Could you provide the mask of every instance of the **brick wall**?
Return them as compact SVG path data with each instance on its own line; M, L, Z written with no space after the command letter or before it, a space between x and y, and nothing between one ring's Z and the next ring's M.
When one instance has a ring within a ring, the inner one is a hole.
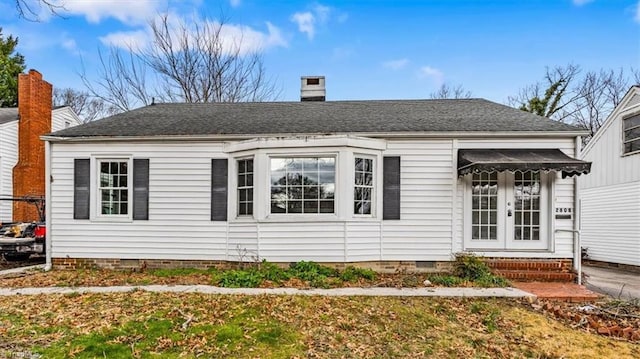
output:
M187 268L206 269L214 267L219 269L232 268L237 268L241 263L235 262L204 260L161 260L139 259L115 259L111 258L107 259L97 258L52 258L52 263L55 269L102 269L125 270L154 269L179 268ZM364 268L369 268L381 273L392 273L397 271L416 272L447 272L452 270L453 266L453 262L434 262L428 267L417 265L415 261L368 261L370 262L336 263L322 263L320 264L340 269L344 269L347 266L351 265ZM275 263L286 268L289 263Z
M18 161L13 170L13 197L34 196L45 196L45 161L44 144L39 137L44 134L51 132L52 90L52 85L42 79L42 75L34 70L30 70L28 74L20 74L18 80L18 106L19 120L18 125L19 129L18 138ZM13 202L13 221L39 221L38 209L32 204L21 202Z

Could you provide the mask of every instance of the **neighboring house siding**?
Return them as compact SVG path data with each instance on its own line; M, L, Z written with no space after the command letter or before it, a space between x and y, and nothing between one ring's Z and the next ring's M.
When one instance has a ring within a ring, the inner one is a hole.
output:
M182 259L237 260L252 261L257 258L278 262L290 262L303 259L324 262L395 260L420 261L446 261L452 259L452 253L462 250L462 181L457 179L455 160L458 148L504 147L509 148L559 148L573 156L573 139L518 139L473 140L432 139L416 140L389 140L381 156L401 156L401 220L383 220L372 218L353 218L343 221L266 221L258 223L250 218L231 219L227 221L211 221L211 158L227 158L222 142L169 141L165 142L139 142L53 143L51 163L52 183L51 233L53 240L52 257L58 258ZM149 159L149 219L144 221L122 222L105 222L73 219L73 160L99 154L115 157L122 155ZM489 253L495 256L568 258L572 256L572 234L559 232L555 237L554 252L511 251ZM557 179L554 195L558 204L573 204L572 179ZM555 226L572 230L572 221L566 221ZM235 193L235 188L229 188L230 193Z
M17 138L18 124L17 120L0 125L0 196L13 196L13 185L12 174L13 168L17 162L18 148ZM10 222L12 219L12 209L13 203L10 201L0 201L0 222Z
M58 131L64 129L68 127L73 127L82 124L76 114L72 111L70 107L66 106L66 107L59 108L52 110L52 132Z
M603 126L581 154L581 159L593 162L591 173L578 181L581 199L582 215L581 225L582 237L582 247L589 247L588 254L590 259L615 263L628 264L640 266L640 153L622 156L622 118L640 112L640 90L636 86L619 107L615 109Z
M581 191L582 213L582 247L588 247L588 259L640 266L640 181L616 185L597 187Z

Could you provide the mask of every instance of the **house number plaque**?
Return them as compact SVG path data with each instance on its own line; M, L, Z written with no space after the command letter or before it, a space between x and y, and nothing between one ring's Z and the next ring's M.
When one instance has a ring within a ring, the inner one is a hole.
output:
M556 208L555 209L555 218L558 219L572 219L572 208L568 207L558 207Z

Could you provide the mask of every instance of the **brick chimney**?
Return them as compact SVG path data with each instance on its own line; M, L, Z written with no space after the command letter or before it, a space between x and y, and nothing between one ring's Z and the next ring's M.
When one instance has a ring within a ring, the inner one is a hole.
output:
M20 74L18 80L18 112L19 116L18 127L18 161L13 170L13 197L32 196L45 196L45 155L44 144L39 137L44 134L51 132L52 100L52 85L42 79L42 74L35 70L29 70L29 74ZM38 221L39 217L36 206L23 202L13 202L13 221Z

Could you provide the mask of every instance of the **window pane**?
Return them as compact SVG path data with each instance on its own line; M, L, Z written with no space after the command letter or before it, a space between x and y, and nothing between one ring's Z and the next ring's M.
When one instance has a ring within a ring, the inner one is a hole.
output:
M625 148L624 152L627 153L633 152L640 151L640 139L629 142L624 144Z
M355 166L354 164L355 171L363 171L364 169L364 159L360 158L355 158Z
M251 187L253 186L253 175L251 174L247 174L246 177L246 186Z
M120 162L120 166L119 173L122 174L127 174L127 162Z
M334 198L335 186L334 184L325 184L320 186L320 198L325 199L332 199Z
M238 186L240 187L244 187L246 183L246 176L243 174L239 174L238 177Z
M319 205L318 201L304 201L303 204L304 209L304 213L318 213L319 209L318 207Z
M303 166L303 171L306 172L317 172L318 170L318 159L316 158L304 158L303 160L302 158Z
M318 199L318 187L316 186L312 186L314 187L308 186L310 187L304 187L303 193L304 197L304 199Z
M640 126L640 114L627 118L623 119L624 129L629 129L633 127Z
M332 201L322 200L324 201L320 201L320 213L333 213L334 211L334 202Z
M238 161L238 172L241 173L245 173L246 171L246 161L240 160L242 161Z
M125 175L120 175L119 182L119 187L126 188L127 186L127 176Z
M128 208L127 203L121 203L120 206L120 213L118 214L123 214L123 215L127 214L128 210Z
M302 201L288 201L288 213L302 213Z
M302 169L303 159L298 158L294 158L292 159L288 159L287 162L287 171L292 172L297 172L299 173Z
M286 202L284 201L272 201L271 206L271 213L286 213Z
M286 185L286 175L284 171L279 171L275 172L271 172L271 184L274 185Z
M372 172L373 170L373 160L371 159L365 159L364 162L364 171L368 172Z

